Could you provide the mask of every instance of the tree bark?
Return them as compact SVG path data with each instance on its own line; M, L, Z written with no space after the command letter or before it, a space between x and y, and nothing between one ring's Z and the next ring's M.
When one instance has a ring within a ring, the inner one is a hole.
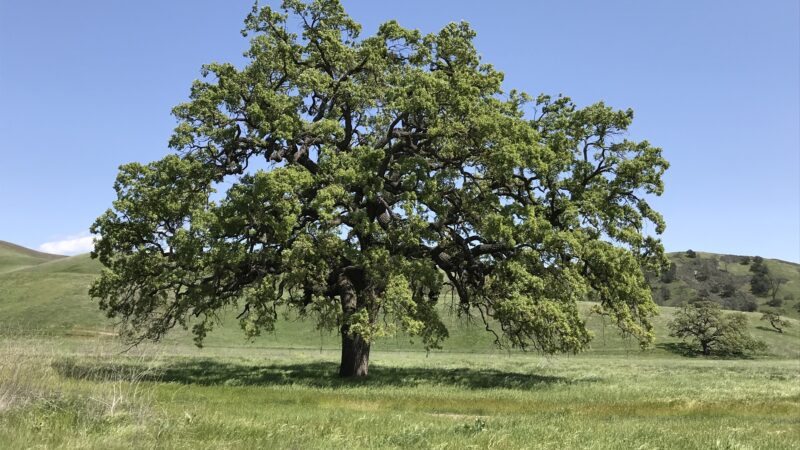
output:
M340 377L364 377L368 375L368 368L370 348L370 344L363 339L360 335L352 335L342 332L342 348L340 368Z
M355 334L350 332L350 321L352 316L359 308L357 291L352 281L342 275L338 281L339 289L339 293L341 300L343 316L343 321L340 330L342 338L342 347L339 376L344 377L364 377L368 375L368 371L370 344L361 335Z

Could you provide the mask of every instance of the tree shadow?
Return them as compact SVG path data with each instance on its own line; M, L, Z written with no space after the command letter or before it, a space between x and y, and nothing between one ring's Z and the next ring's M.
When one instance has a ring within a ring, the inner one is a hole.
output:
M763 326L759 325L760 326L756 326L755 328L762 331L776 333L781 334L779 331L774 328L770 327Z
M703 355L698 347L685 342L674 342L672 343L666 343L656 344L656 347L684 357L697 358L728 360L748 360L755 359L755 356L749 354L737 352L726 352L719 350L714 351L709 355Z
M656 344L656 347L684 357L699 357L703 356L701 352L696 347L685 342L673 342L669 343L662 343Z
M252 365L206 359L170 361L151 370L142 370L136 379L142 381L153 381L208 386L220 385L235 386L271 386L294 385L322 388L337 388L358 386L391 387L412 387L420 385L436 385L475 389L509 388L514 389L532 389L552 384L568 384L600 381L596 379L578 381L561 377L501 371L490 369L399 367L371 365L369 376L365 378L349 379L338 377L338 364L327 362L317 362L294 364ZM62 377L100 381L112 380L118 373L134 373L135 364L96 362L66 359L52 363L54 368Z

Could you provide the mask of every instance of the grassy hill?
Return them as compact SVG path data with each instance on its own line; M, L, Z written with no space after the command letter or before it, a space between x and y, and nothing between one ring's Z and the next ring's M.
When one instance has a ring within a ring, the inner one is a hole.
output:
M106 327L105 322L95 303L89 298L87 292L90 284L100 271L101 265L86 254L70 257L63 257L39 260L36 265L21 265L0 274L0 327L61 332L75 328L87 328ZM23 262L27 264L35 261L31 259Z
M42 263L59 259L65 257L60 255L54 255L36 251L4 241L0 240L0 273L7 272L37 265Z
M114 329L87 294L88 287L101 269L100 264L85 254L71 257L56 257L49 255L36 258L36 254L19 250L18 265L0 274L0 330L17 334L21 331L71 336L96 336L111 333ZM205 342L208 347L250 347L308 349L336 349L340 342L335 334L316 330L313 324L301 321L289 313L276 326L276 332L262 337L251 343L245 342L235 318L237 311L223 312L221 323ZM747 267L736 263L728 263L726 268L720 255L700 254L694 259L678 254L670 256L677 266L676 279L670 283L656 282L674 291L667 305L676 305L697 295L696 291L723 280L734 280L742 293L746 287L749 274ZM451 300L444 296L441 313L450 332L450 338L444 342L444 351L475 353L496 352L492 336L474 322L451 313ZM635 343L621 338L613 325L590 313L591 303L585 303L581 307L595 336L591 353L601 355L630 353L639 350ZM800 333L800 323L795 319L785 334L779 334L769 329L765 322L760 321L760 313L748 313L752 334L768 343L774 355L800 357L800 346L796 346ZM654 354L666 354L676 341L668 336L667 324L672 317L675 308L665 305L654 322L658 341ZM381 339L375 349L389 351L424 350L420 344L405 336ZM793 292L798 286L796 265L777 261L768 261L771 270L794 277L786 286L786 292ZM167 337L169 343L183 345L191 342L191 337L183 330L177 330ZM694 280L688 275L708 267L709 277L703 281ZM7 246L7 254L16 251L14 247Z
M654 321L657 347L642 353L634 342L621 338L611 323L589 313L591 302L580 306L595 337L590 351L576 356L549 357L497 350L485 330L448 312L451 298L443 297L441 311L451 334L442 351L428 353L404 335L380 340L374 346L368 379L350 380L337 378L339 337L313 329L313 325L288 315L276 324L276 332L247 344L229 310L202 350L194 347L188 334L177 329L162 345L146 345L129 352L108 333L112 329L86 291L101 267L86 255L58 258L17 258L12 254L6 271L0 274L0 448L434 448L531 448L536 442L542 448L796 448L800 433L800 372L800 321L793 319L783 335L769 329L758 313L748 313L750 333L768 344L768 354L733 360L682 357L666 330L676 308L664 305ZM699 287L691 281L673 281L673 287L685 286L686 296ZM686 261L675 275L692 270L694 261ZM747 267L726 268L747 277ZM776 261L774 270L793 269Z
M750 290L750 281L753 275L750 269L753 263L753 257L696 252L691 256L685 252L668 254L673 266L669 273L649 277L653 290L653 298L661 306L677 306L684 302L701 297L717 302L725 309L748 311L762 310L769 307L765 304L772 298L754 296ZM780 307L787 316L798 318L800 314L797 308L800 303L800 264L773 259L765 259L764 263L769 270L771 276L787 280L780 288L776 296L781 303Z

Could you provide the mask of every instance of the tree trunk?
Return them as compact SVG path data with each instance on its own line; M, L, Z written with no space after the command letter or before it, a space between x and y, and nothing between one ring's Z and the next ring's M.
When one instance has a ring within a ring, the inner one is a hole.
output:
M705 356L709 356L710 354L710 347L709 343L705 342L701 342L702 350L702 354Z
M359 306L358 297L356 288L351 280L343 276L338 281L339 293L341 300L343 316L343 321L340 330L342 338L342 348L339 374L342 377L364 377L368 375L368 369L370 345L361 335L350 333L350 321L353 314L358 310Z
M370 346L360 335L352 335L342 332L342 348L340 368L340 377L363 377L368 375L368 369Z

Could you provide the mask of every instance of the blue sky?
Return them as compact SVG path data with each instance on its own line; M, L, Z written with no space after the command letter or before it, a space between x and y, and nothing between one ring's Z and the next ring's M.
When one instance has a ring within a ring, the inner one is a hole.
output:
M666 177L666 193L651 203L665 215L668 227L663 239L668 252L689 249L800 260L800 9L797 0L672 2L612 1L417 1L389 2L344 0L346 8L370 35L383 20L397 19L402 25L431 33L451 21L468 20L478 33L476 44L484 59L506 73L505 85L531 92L570 95L580 106L603 100L616 107L636 110L631 139L647 139L663 149L672 166ZM247 42L238 32L252 4L248 1L27 2L0 0L0 239L35 248L68 253L86 251L88 226L114 199L112 186L119 164L158 159L167 153L166 143L175 124L169 109L186 99L191 81L199 77L200 64L213 61L241 62Z

